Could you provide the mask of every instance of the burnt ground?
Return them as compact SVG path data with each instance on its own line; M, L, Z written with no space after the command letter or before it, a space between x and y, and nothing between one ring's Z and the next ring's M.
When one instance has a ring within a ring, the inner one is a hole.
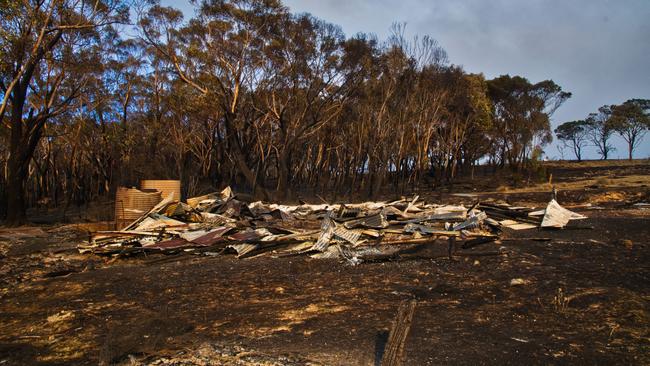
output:
M0 229L0 365L192 364L255 365L378 365L393 319L402 300L417 299L417 305L405 348L405 365L467 364L623 364L650 365L650 211L631 204L649 197L645 182L610 188L603 182L560 192L560 203L568 205L598 200L598 206L573 209L590 217L560 231L532 230L505 232L500 241L467 249L457 249L452 260L446 257L446 241L423 245L390 260L352 266L336 260L317 260L306 257L237 259L232 256L202 257L188 255L136 257L116 260L76 254L75 244L86 237L73 226ZM529 190L478 194L482 200L493 197L540 207L548 197L548 192Z

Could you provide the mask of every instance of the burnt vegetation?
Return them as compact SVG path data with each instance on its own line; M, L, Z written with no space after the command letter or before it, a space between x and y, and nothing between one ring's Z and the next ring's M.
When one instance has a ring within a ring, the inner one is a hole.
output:
M432 36L409 36L405 24L395 23L385 40L370 34L344 35L341 28L309 14L294 14L278 0L192 0L193 16L159 4L157 0L0 0L0 365L254 365L627 364L650 365L650 284L650 163L632 159L650 125L650 100L632 99L618 105L606 105L582 119L551 127L551 117L572 95L551 80L529 80L522 76L504 75L491 79L462 70ZM579 161L540 161L553 136ZM614 135L626 142L629 161L611 161ZM588 146L604 161L586 161Z
M279 0L196 1L194 17L186 20L178 9L127 0L87 0L1 1L0 64L1 109L0 160L4 173L0 176L1 213L11 225L25 222L27 208L39 205L76 205L111 197L118 186L133 185L142 178L182 179L187 197L230 185L264 199L295 199L295 192L335 192L346 196L373 197L387 191L402 193L424 187L430 189L452 183L459 175L468 174L479 161L497 168L527 169L552 139L550 117L571 95L551 80L532 82L523 77L504 75L488 81L482 74L471 74L450 62L442 46L431 36L407 38L404 24L395 24L386 41L369 34L343 35L341 28L308 14L292 14ZM617 116L598 139L596 126L591 129L594 141L603 141L603 156L607 158L609 132L627 133L631 152L648 126L645 120L629 128L638 107L612 109Z

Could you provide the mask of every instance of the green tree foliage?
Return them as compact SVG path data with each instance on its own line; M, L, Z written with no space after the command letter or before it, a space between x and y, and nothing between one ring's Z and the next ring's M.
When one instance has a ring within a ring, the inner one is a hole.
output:
M578 161L582 161L582 149L588 144L589 128L589 123L585 120L574 121L566 122L558 126L554 131L558 139L564 144L572 149Z
M589 133L589 137L593 144L597 149L603 160L606 160L611 152L615 150L615 148L609 141L612 135L615 131L611 118L612 110L611 106L606 105L601 107L600 107L596 113L590 113L586 120L587 122Z
M620 105L612 106L611 124L613 129L628 143L628 159L632 160L634 150L636 149L646 133L650 128L650 100L642 99L633 99L627 101Z
M508 162L514 167L522 166L535 145L544 145L552 141L550 125L550 117L567 99L571 97L571 93L562 91L561 87L550 80L546 80L533 84L523 77L504 75L488 82L489 94L494 106L494 127L499 151L497 153L502 163Z

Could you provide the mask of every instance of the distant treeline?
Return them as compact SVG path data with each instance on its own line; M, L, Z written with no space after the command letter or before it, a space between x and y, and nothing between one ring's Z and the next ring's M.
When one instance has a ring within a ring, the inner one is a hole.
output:
M2 207L9 223L23 222L26 207L41 202L82 203L110 195L119 185L135 185L141 178L182 179L185 191L192 195L229 184L245 189L264 199L289 198L296 189L335 190L370 196L387 187L398 190L428 182L432 185L449 182L482 159L497 168L525 169L531 157L539 157L542 147L552 140L549 116L572 95L550 80L531 82L522 77L505 75L489 81L480 74L470 74L449 62L443 48L431 37L406 38L404 25L394 24L390 38L382 41L366 33L346 38L339 27L307 14L292 14L277 0L198 1L194 18L184 21L181 11L145 2L117 0L0 0L0 70L1 104L0 162L3 168L0 184Z
M582 160L583 149L588 146L594 146L602 159L607 159L611 152L615 150L614 146L610 143L610 138L616 133L627 143L628 151L628 159L632 160L634 150L638 147L646 133L650 128L650 100L642 99L631 99L620 105L606 105L599 108L598 112L590 113L586 119L566 122L556 127L555 132L563 147L570 148L578 161Z

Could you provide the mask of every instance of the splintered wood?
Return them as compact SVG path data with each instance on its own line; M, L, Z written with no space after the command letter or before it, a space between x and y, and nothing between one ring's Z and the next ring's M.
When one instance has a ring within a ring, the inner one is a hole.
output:
M381 363L382 366L398 366L403 364L405 343L411 327L413 317L417 303L415 299L408 301L403 301L400 305L395 319L393 323L383 355Z

